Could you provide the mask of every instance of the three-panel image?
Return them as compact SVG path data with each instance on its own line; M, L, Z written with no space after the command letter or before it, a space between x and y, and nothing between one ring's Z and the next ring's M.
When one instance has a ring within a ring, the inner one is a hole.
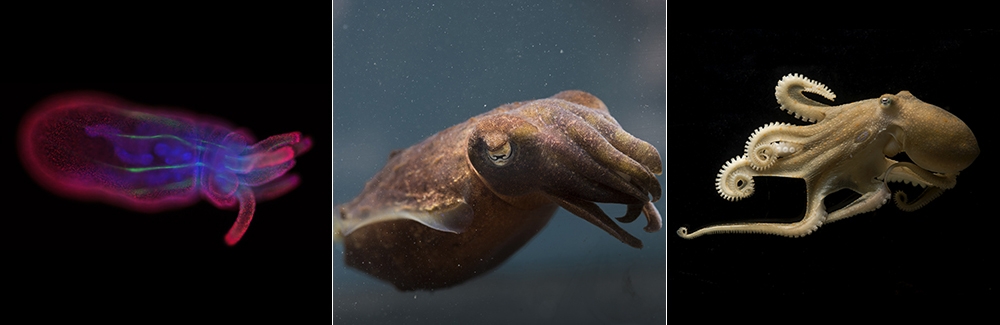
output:
M1000 31L695 29L670 21L666 1L551 1L458 2L334 0L330 4L329 32L290 27L281 35L300 35L274 49L314 43L322 50L278 54L240 77L173 78L170 82L113 82L7 83L10 181L35 217L11 218L0 229L3 250L186 251L196 260L205 255L307 261L277 265L284 273L253 277L262 281L294 281L324 293L333 324L634 324L692 323L705 301L752 306L846 295L876 297L973 297L996 289L989 191L991 80L1000 67L991 53Z

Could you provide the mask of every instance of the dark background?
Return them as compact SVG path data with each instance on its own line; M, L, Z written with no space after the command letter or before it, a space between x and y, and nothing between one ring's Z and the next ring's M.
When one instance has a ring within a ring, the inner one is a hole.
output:
M788 298L881 297L918 296L966 300L997 290L994 230L997 223L989 189L995 135L991 134L998 67L994 51L1000 37L998 31L824 30L796 31L753 30L689 30L673 28L668 31L668 207L666 231L675 232L680 227L699 228L710 224L766 219L799 220L805 210L805 183L800 179L756 177L756 193L751 197L734 203L722 199L715 190L715 177L725 161L742 154L747 138L756 128L773 121L803 125L807 124L778 109L773 90L781 76L796 72L827 85L837 96L837 105L907 90L925 102L934 104L958 116L975 132L981 151L979 158L957 178L957 186L916 212L902 212L891 202L877 210L825 225L804 238L787 238L769 235L721 234L686 240L672 233L668 238L668 295L672 315L682 315L694 298L755 297L735 300L741 305L778 303ZM906 190L913 199L919 191L908 185L890 182L890 190Z

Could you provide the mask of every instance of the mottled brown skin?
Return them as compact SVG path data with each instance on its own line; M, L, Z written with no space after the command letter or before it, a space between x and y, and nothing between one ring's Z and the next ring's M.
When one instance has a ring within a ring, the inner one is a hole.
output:
M385 167L370 180L358 197L334 210L335 236L343 240L346 264L392 284L401 290L430 290L452 286L489 271L506 260L542 229L560 205L629 245L641 249L642 242L622 229L593 202L626 203L629 212L618 221L631 222L643 213L647 220L646 232L655 232L661 227L661 218L652 203L659 199L662 191L655 174L661 174L662 164L659 154L653 146L626 133L610 115L605 104L591 94L580 91L563 91L552 98L507 104L447 129L407 149L392 153Z

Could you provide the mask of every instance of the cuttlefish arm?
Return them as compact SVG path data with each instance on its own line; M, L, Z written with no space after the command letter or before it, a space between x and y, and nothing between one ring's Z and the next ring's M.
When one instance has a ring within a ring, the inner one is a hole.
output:
M628 212L617 220L630 223L641 213L646 215L647 222L646 231L653 232L660 229L662 221L652 202L659 200L662 191L655 174L662 173L661 161L657 150L651 145L625 132L609 113L603 102L588 93L577 91L566 91L547 99L533 101L509 112L493 115L480 120L469 141L469 159L479 176L490 189L506 201L516 204L518 197L540 195L607 232L624 243L637 248L642 246L641 241L624 231L593 202L619 203L628 205Z

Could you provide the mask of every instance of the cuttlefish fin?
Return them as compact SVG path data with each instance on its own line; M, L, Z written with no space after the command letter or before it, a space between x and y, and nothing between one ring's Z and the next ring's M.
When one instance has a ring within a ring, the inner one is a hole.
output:
M473 210L470 205L464 202L460 202L447 207L430 211L401 208L388 208L372 212L364 217L348 220L341 219L338 224L335 215L334 230L334 236L346 236L355 230L367 225L382 222L397 220L410 220L415 221L435 230L459 234L466 230L471 225L473 218Z

